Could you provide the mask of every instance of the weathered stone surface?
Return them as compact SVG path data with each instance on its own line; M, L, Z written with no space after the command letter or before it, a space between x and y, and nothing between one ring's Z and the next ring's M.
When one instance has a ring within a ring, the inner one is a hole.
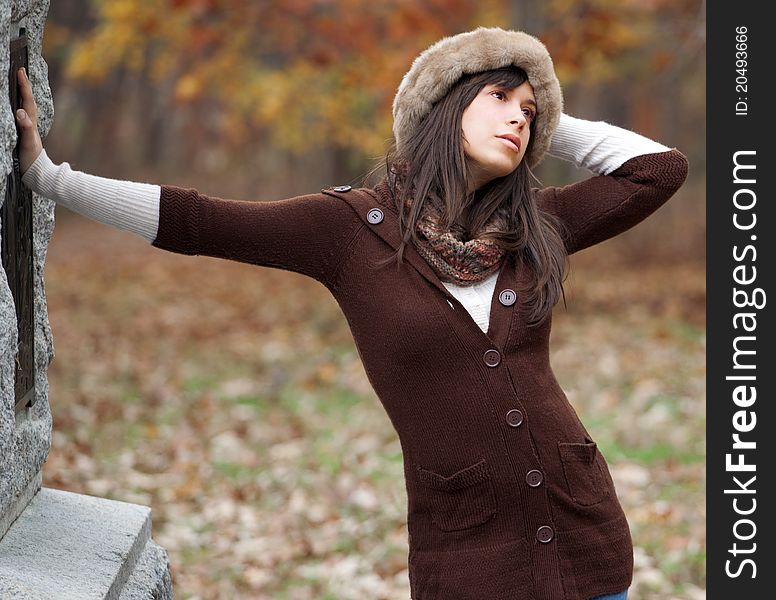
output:
M143 506L44 488L42 488L9 530L0 544L0 598L12 597L11 590L24 589L30 598L72 600L138 600L142 598L170 598L169 574L166 553L150 540L151 524L150 509Z
M42 479L42 473L39 472L38 475L29 481L27 487L24 489L15 497L13 502L5 513L0 513L0 531L5 533L26 507L35 495L41 489ZM0 543L2 542L2 538L0 538Z
M127 584L121 594L118 600L172 600L173 596L169 563L166 551L152 541L149 540Z
M50 200L34 197L35 339L35 359L36 371L35 392L36 402L31 409L18 416L14 414L14 369L17 340L15 309L5 273L0 274L0 516L0 536L28 499L31 482L39 481L39 474L47 456L51 441L51 416L48 399L47 367L53 355L52 337L48 321L43 279L46 250L54 225L54 207ZM41 55L42 34L48 7L48 0L26 0L14 2L0 0L0 37L2 64L8 66L10 38L18 34L18 22L23 19L27 31L29 54L29 72L39 109L39 128L43 136L50 127L53 116L53 105L48 82L48 68ZM0 201L5 197L6 176L12 169L12 150L16 143L16 129L8 97L8 80L2 76L0 83L0 163L3 175L0 179Z

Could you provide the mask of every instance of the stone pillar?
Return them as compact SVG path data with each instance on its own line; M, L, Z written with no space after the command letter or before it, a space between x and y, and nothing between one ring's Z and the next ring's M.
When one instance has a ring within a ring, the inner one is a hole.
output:
M47 248L54 226L54 206L52 202L33 194L34 266L34 402L30 408L15 409L15 382L18 335L16 309L5 271L0 268L0 598L29 599L111 599L128 600L173 598L167 553L151 540L151 512L148 507L43 488L41 470L50 449L52 422L48 398L47 368L54 355L43 281L43 272ZM42 38L49 0L0 0L0 165L0 205L5 200L6 175L12 171L12 152L16 142L16 129L9 101L8 78L10 40L18 35L20 26L25 26L28 42L29 73L39 110L39 130L44 138L53 119L53 105L46 64L41 55Z

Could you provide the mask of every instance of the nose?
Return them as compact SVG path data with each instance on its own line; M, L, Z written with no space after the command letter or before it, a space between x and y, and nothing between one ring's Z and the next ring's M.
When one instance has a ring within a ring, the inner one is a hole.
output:
M521 108L519 112L510 119L510 125L516 125L521 129L527 124L527 118L523 113Z

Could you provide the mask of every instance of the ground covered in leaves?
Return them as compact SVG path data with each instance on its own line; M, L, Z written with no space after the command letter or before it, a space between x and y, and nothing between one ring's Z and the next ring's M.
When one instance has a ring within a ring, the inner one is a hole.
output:
M343 316L324 287L299 275L200 257L184 257L156 250L138 238L66 214L60 218L46 263L46 287L56 355L48 373L54 422L53 443L44 472L45 486L149 505L153 508L154 537L170 554L176 599L407 600L406 502L400 447L389 421L367 381ZM556 375L608 461L634 537L636 572L628 600L705 598L705 277L702 264L617 265L604 246L572 258L572 274L566 285L568 309L556 308L551 359Z

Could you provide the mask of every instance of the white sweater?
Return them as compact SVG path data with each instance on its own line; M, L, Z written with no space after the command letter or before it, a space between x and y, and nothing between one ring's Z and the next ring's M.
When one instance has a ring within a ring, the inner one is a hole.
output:
M38 194L87 217L139 235L151 243L157 237L161 187L157 185L104 178L73 170L67 162L55 166L44 149L23 176L23 183ZM600 121L594 122L576 118L563 114L551 141L550 154L603 176L615 170L629 159L640 155L668 151L669 148L631 131ZM443 284L461 303L484 332L488 329L490 310L498 272L480 283L472 286L460 286L448 283Z

